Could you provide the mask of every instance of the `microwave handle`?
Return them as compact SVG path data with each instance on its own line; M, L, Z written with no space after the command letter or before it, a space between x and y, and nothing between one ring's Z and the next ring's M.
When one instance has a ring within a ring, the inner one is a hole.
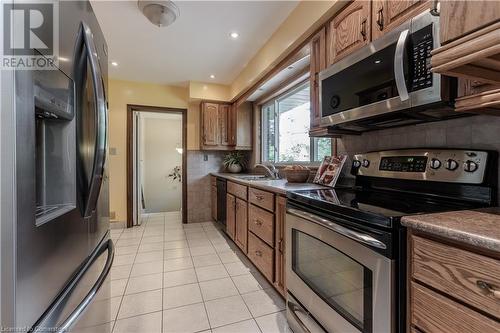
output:
M408 28L400 33L397 43L394 60L394 70L396 85L401 101L405 101L409 99L408 89L407 88L404 73L404 52L409 33Z

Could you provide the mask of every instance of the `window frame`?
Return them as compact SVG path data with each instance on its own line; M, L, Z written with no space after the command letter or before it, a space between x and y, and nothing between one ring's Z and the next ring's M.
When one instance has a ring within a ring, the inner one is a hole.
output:
M260 128L261 146L261 152L260 156L261 162L267 163L271 163L278 166L284 166L293 164L302 165L319 166L322 161L316 161L317 146L318 144L316 139L320 139L322 138L309 137L310 159L311 160L307 161L279 162L279 112L278 105L281 100L285 99L310 84L309 79L300 82L281 94L265 102L260 105L260 113L261 111L260 120L261 124ZM273 109L275 138L274 139L274 162L267 159L269 155L267 141L263 139L268 135L263 132L267 130L267 127L263 125L266 123L265 119L267 118L266 113L262 110L272 105ZM331 142L331 148L333 152L333 142Z

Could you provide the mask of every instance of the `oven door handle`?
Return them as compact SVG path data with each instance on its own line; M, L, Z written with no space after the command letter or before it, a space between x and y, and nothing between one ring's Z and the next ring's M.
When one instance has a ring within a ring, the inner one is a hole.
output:
M401 101L405 101L409 99L408 89L407 89L404 72L404 54L405 46L407 42L409 34L409 30L405 28L400 34L397 43L394 59L394 71L397 91L398 91Z
M320 326L315 323L316 322L311 321L311 324L314 325L313 329L311 330L300 318L297 314L298 313L302 313L307 316L309 315L300 307L300 306L289 300L287 300L287 304L289 311L289 312L303 331L303 332L308 333L321 333L325 332Z
M387 249L387 245L382 242L369 235L361 233L351 229L344 227L333 222L313 214L305 212L292 208L288 208L287 211L288 213L315 223L319 224L332 230L344 236L364 244L375 247L381 249Z

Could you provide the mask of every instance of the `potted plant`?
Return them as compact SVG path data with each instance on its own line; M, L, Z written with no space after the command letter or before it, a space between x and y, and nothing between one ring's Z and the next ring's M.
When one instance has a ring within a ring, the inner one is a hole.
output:
M223 160L223 164L228 171L232 173L237 173L241 172L245 163L245 158L244 154L240 151L233 151L235 152L231 152L225 156Z

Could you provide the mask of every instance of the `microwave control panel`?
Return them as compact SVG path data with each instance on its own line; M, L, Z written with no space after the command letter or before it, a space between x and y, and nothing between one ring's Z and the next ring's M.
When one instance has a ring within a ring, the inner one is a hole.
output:
M432 86L432 76L430 60L431 62L431 52L433 48L432 24L424 28L417 31L411 35L411 40L410 51L412 55L410 58L411 66L410 64L411 86L411 91L414 91L426 88Z

